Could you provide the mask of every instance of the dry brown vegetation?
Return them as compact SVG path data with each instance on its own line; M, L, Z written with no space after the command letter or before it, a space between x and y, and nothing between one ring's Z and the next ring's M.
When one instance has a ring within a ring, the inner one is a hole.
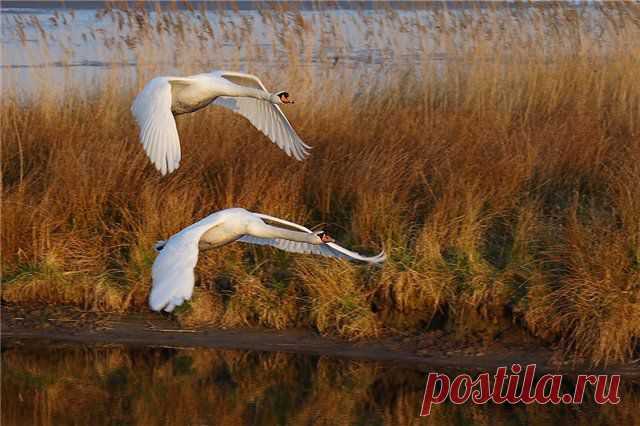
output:
M514 324L570 355L601 363L628 360L637 355L640 332L640 78L640 9L633 5L619 5L575 10L565 6L458 13L436 10L431 21L382 9L373 19L356 12L361 25L381 26L385 31L370 35L368 46L388 53L408 31L425 42L411 47L417 61L377 64L343 63L321 55L324 50L345 44L349 37L331 13L308 19L291 5L277 6L288 11L261 11L262 24L280 34L268 40L279 54L273 61L254 43L259 37L251 27L198 19L199 11L164 11L159 25L140 9L107 12L122 28L122 38L102 40L113 57L136 59L135 69L113 66L96 85L86 87L67 77L62 87L50 87L47 67L25 71L37 95L22 95L5 74L0 113L2 120L2 232L3 300L18 302L68 303L98 310L146 309L154 242L221 208L239 206L311 225L323 221L340 242L367 252L384 245L390 260L380 269L232 244L202 256L197 269L199 300L184 315L220 326L257 325L280 328L305 325L328 334L354 338L424 330L437 325L462 334L499 334L503 324ZM314 147L311 158L302 164L288 158L241 118L213 107L177 120L183 147L183 161L177 172L163 178L151 167L137 141L137 130L129 111L133 96L151 75L168 72L161 56L172 57L172 69L184 74L216 68L241 68L261 75L271 89L286 87L299 101L285 111L304 140ZM225 43L247 49L234 57L206 60ZM207 24L225 36L211 38ZM30 44L33 56L47 53Z

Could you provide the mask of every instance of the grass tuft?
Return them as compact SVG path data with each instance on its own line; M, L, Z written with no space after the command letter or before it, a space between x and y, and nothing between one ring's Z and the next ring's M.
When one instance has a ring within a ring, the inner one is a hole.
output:
M486 8L469 14L436 9L426 16L376 12L387 36L364 33L366 45L386 59L349 60L349 36L337 14L323 13L310 20L292 4L279 5L285 13L260 10L261 23L275 34L270 41L277 53L264 52L263 34L254 27L221 19L213 25L200 11L157 10L162 19L136 7L106 10L102 16L120 23L121 38L103 40L112 63L136 63L134 67L110 67L93 83L79 83L69 73L61 85L51 84L56 70L48 67L4 71L0 106L2 149L2 300L72 304L98 310L146 310L154 243L218 209L239 206L311 225L321 222L343 244L366 252L384 246L390 258L381 270L238 244L202 254L197 270L198 282L191 310L181 317L184 324L253 325L280 328L308 325L325 334L353 339L446 326L462 334L516 325L577 357L601 364L637 358L640 329L640 73L640 10L636 4L611 3L577 9L564 4L514 8ZM177 118L184 157L177 172L162 178L150 165L138 141L138 131L129 110L134 95L152 75L199 73L212 68L242 69L260 75L269 88L287 88L299 101L284 110L303 139L315 148L305 163L292 161L242 118L215 107ZM46 28L24 46L24 54L46 58ZM364 29L377 24L357 10L351 20ZM225 52L224 62L209 63L203 52ZM409 44L412 61L403 61L400 51ZM292 29L299 37L278 37ZM18 82L27 82L32 94L20 88ZM337 48L336 59L324 54Z

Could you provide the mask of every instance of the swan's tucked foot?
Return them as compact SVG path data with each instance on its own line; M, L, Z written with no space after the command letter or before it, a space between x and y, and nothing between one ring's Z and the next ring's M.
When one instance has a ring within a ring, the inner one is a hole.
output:
M290 98L289 93L285 91L281 91L283 92L278 92L277 95L282 103L285 104L294 104L295 102L294 100Z

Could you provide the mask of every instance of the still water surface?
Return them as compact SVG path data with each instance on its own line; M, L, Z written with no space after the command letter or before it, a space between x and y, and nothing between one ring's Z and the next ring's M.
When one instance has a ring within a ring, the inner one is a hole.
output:
M424 387L425 372L377 363L304 355L209 349L184 349L147 347L61 345L47 342L2 342L2 425L79 425L98 424L121 425L316 425L409 425L413 424L464 425L544 425L548 424L631 425L638 421L637 411L640 406L640 390L623 379L622 402L616 406L598 406L592 403L574 406L451 405L435 406L429 418L418 418Z
M317 79L353 79L368 74L412 71L424 68L430 73L443 74L448 63L462 62L477 40L493 37L495 30L490 22L511 23L517 34L505 34L495 48L506 51L515 37L522 43L546 44L551 33L566 31L564 13L580 13L582 31L599 34L596 39L605 42L606 32L602 30L604 15L595 8L566 3L562 13L540 5L532 6L500 2L489 8L488 3L448 2L445 14L442 7L445 3L392 3L395 7L373 7L376 2L358 2L358 7L349 7L350 2L290 2L283 10L260 6L259 2L235 2L233 7L217 2L202 3L203 7L173 7L183 2L163 2L157 11L149 1L144 14L139 7L125 7L126 2L110 3L111 8L100 2L3 2L0 12L0 66L5 81L0 90L19 88L24 92L54 91L72 84L99 88L105 81L117 74L116 81L127 82L161 73L168 75L192 74L214 69L235 69L263 75L268 72L277 72L280 80L285 77L278 70L289 69L307 73ZM490 62L490 54L476 59ZM573 54L573 45L567 43L568 52ZM366 81L373 83L373 77L369 75Z

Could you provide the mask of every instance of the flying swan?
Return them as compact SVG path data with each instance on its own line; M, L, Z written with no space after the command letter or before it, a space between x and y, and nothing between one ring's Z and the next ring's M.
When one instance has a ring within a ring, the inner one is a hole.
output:
M366 257L335 244L334 240L322 230L314 232L305 227L288 221L263 214L250 212L241 208L231 208L216 212L191 225L172 236L166 241L158 241L154 247L159 253L152 267L152 287L149 299L150 308L155 311L165 310L169 312L191 298L195 281L194 269L198 259L199 251L222 246L236 241L260 245L269 245L290 252L315 254L330 257L361 261L375 264L383 262L386 257L384 251L376 256ZM267 224L264 220L280 225L276 226ZM297 230L286 229L280 226L297 229Z
M131 110L140 128L140 139L148 156L157 169L164 175L177 169L181 158L180 143L174 116L196 111L212 104L222 106L242 115L290 156L302 161L308 154L310 147L301 140L278 105L293 103L286 91L270 93L256 76L237 72L221 71L213 72L184 77L157 77L149 81L133 102Z

